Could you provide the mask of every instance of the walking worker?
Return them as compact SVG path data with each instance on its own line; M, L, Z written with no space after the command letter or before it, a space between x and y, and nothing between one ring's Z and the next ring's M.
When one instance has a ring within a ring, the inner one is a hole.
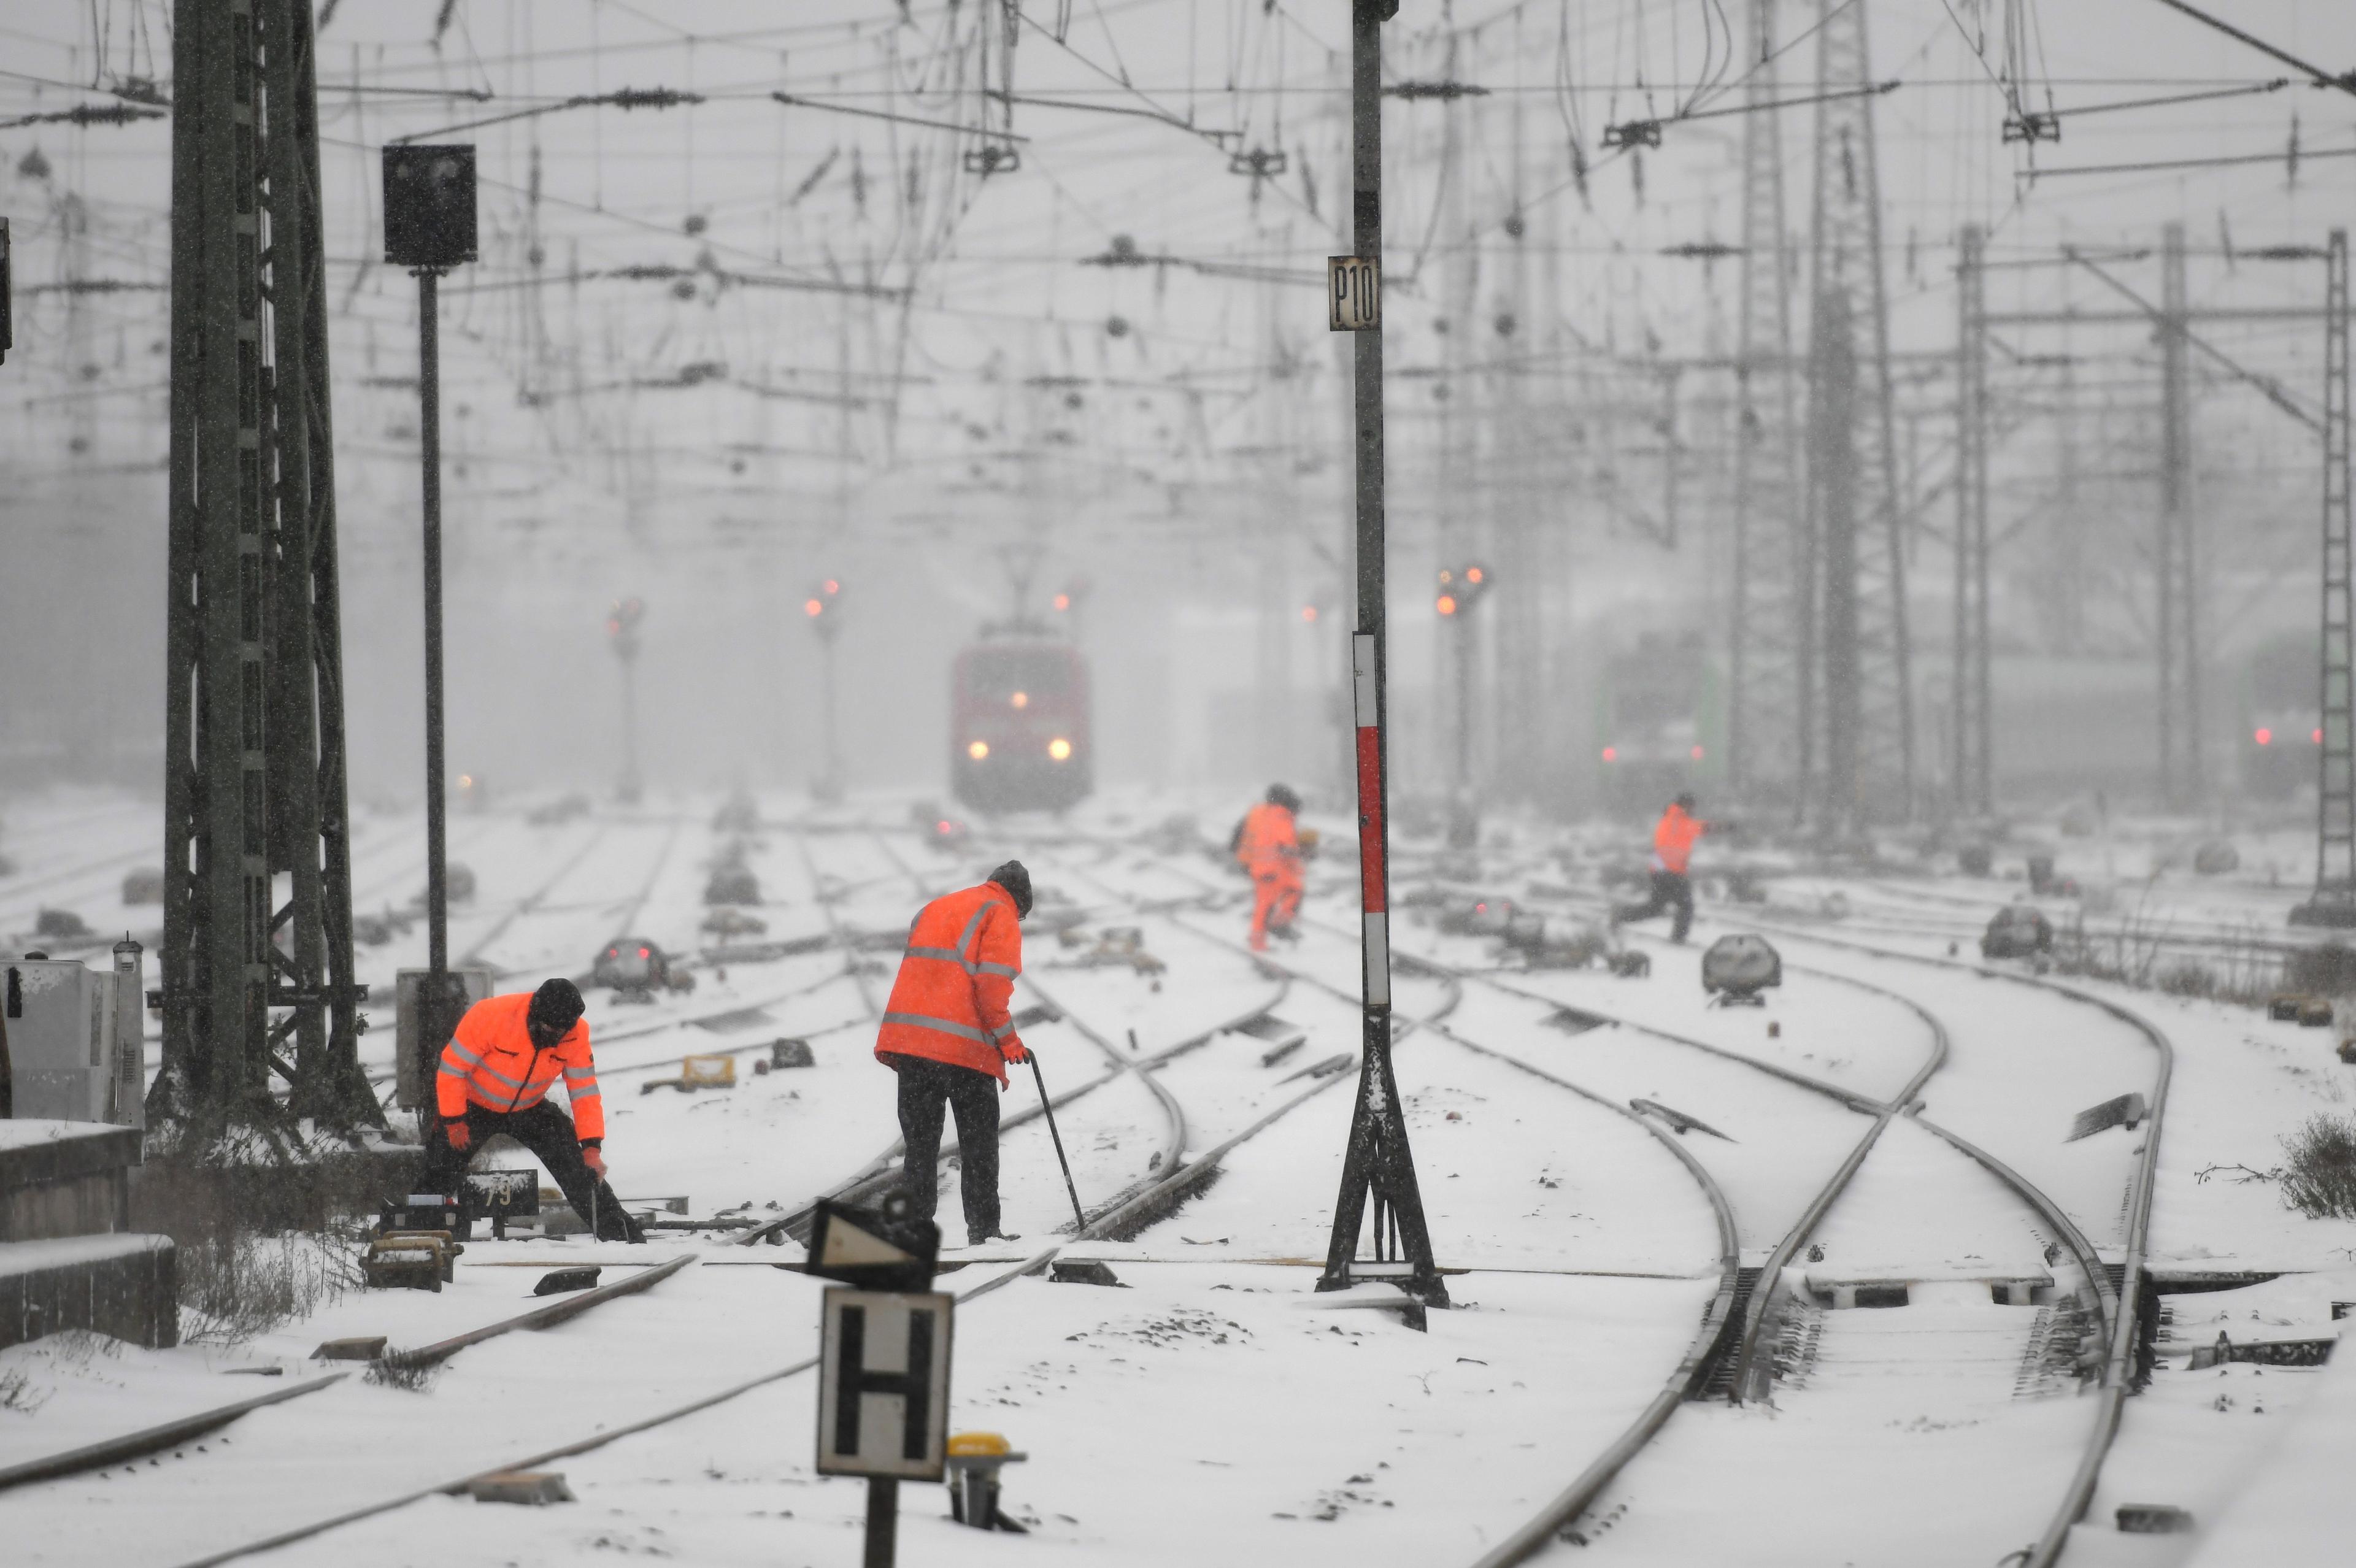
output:
M575 1211L600 1239L642 1242L643 1236L605 1181L605 1118L581 994L572 981L552 977L533 992L495 996L471 1005L442 1054L435 1089L441 1136L430 1139L424 1183L428 1190L454 1191L476 1149L489 1137L502 1132L517 1139L544 1165ZM549 1103L547 1093L562 1076L573 1115Z
M1671 941L1682 944L1687 938L1695 912L1688 869L1693 847L1711 825L1691 815L1697 802L1691 793L1682 793L1665 811L1655 828L1649 899L1644 903L1614 910L1613 923L1646 919L1675 910Z
M1299 795L1284 784L1271 784L1263 803L1254 805L1244 818L1233 843L1234 855L1253 880L1255 895L1248 945L1255 953L1267 951L1270 932L1290 941L1298 939L1293 924L1306 886L1295 816L1301 805Z
M961 1168L960 1189L969 1244L1018 1238L1001 1231L998 1179L999 1094L1007 1083L1006 1065L1029 1060L1009 1012L1013 980L1022 971L1021 922L1033 906L1030 876L1022 862L1010 859L980 884L932 900L916 914L879 1030L874 1054L897 1074L897 1110L905 1141L903 1184L917 1215L931 1220L937 1202L937 1168L946 1110L955 1114Z

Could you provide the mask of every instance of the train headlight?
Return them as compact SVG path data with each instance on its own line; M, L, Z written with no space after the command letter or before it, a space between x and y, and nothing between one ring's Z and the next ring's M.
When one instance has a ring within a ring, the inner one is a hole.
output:
M968 755L973 760L978 762L986 759L990 753L990 747L986 741L978 739L971 741L967 748Z
M1027 692L1022 691L1016 691L1010 697L1011 706L1019 710L1027 708L1029 700Z
M1058 737L1050 741L1047 749L1050 758L1058 763L1066 762L1071 757L1073 749L1071 743L1067 739Z

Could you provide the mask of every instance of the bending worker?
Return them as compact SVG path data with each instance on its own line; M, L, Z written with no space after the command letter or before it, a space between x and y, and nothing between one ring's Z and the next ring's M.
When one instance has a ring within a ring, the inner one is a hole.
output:
M1613 923L1650 918L1674 909L1672 941L1682 944L1686 939L1694 917L1694 901L1687 870L1694 845L1711 825L1690 815L1697 802L1689 792L1678 795L1661 817L1655 829L1649 899L1644 902L1614 910Z
M504 1133L517 1139L546 1168L577 1214L603 1239L641 1242L644 1237L606 1183L603 1145L605 1120L581 993L570 980L552 977L534 991L491 997L469 1007L442 1054L435 1089L441 1136L429 1138L424 1184L428 1190L452 1191L462 1178L474 1150L491 1136ZM560 1074L565 1083L572 1116L546 1100Z
M879 1030L874 1054L898 1075L897 1109L905 1141L903 1184L916 1214L929 1221L937 1211L937 1168L946 1109L955 1112L961 1171L961 1195L969 1244L1019 1238L1001 1232L998 1182L999 1095L1007 1083L1006 1065L1028 1060L1009 1012L1012 984L1022 968L1021 920L1032 911L1033 892L1026 868L1012 859L996 869L985 883L936 898L916 913Z
M1293 925L1306 884L1295 817L1301 803L1296 793L1281 783L1269 786L1263 803L1254 805L1243 819L1233 844L1234 854L1254 882L1254 904L1248 944L1255 953L1267 951L1270 932L1289 941L1299 940Z

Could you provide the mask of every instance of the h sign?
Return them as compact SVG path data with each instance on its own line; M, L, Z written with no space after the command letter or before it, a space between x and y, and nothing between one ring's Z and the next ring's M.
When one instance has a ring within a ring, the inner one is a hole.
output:
M874 1292L838 1287L824 1292L816 1468L819 1474L935 1481L944 1478L953 1296L944 1293Z
M1379 263L1376 259L1344 256L1329 258L1329 326L1332 331L1369 331L1380 327Z

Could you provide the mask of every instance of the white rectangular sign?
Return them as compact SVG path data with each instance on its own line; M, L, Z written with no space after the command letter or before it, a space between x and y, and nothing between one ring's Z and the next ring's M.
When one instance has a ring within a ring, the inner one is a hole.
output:
M1379 261L1370 258L1343 256L1329 258L1329 324L1331 331L1369 331L1380 327Z
M824 1292L816 1468L819 1474L935 1481L943 1479L952 1332L952 1296L945 1293L895 1293L834 1287Z

